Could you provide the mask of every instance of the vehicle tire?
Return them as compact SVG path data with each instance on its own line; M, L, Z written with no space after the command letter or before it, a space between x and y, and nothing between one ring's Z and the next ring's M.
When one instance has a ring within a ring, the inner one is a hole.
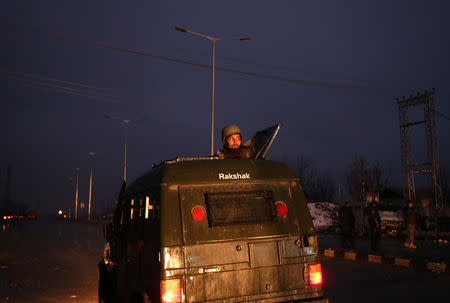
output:
M149 297L146 292L142 291L143 292L136 292L132 293L132 294L130 298L130 303L151 303L151 301Z
M112 303L116 302L117 296L116 277L116 273L114 267L112 270L108 270L106 266L103 262L98 263L99 271L98 297L99 303Z
M105 267L103 262L99 262L98 267L99 271L98 292L98 302L101 303L105 303L105 299L104 301L105 295Z

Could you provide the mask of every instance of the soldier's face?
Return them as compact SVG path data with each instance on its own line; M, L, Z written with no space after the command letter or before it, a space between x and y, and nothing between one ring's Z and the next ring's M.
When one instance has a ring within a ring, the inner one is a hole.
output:
M240 134L234 134L226 138L226 140L228 148L233 149L238 149L241 144L241 138Z

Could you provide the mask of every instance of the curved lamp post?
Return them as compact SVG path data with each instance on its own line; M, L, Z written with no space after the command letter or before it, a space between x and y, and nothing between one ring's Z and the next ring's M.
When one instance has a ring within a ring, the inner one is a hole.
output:
M211 41L213 46L212 49L212 56L213 60L212 67L212 94L211 117L211 149L210 153L212 157L214 154L214 110L215 88L215 45L216 41L225 40L234 40L247 41L251 39L248 37L214 37L192 31L188 29L179 27L175 27L176 30L184 33L188 33L205 38Z

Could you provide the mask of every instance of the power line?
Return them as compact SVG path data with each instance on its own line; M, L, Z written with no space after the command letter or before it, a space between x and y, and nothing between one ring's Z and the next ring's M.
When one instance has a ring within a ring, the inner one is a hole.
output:
M112 37L134 41L134 42L138 41L147 44L148 42L137 37L123 34L114 33L110 31L105 29L82 25L51 17L46 16L35 12L22 10L15 12L23 15L28 16L36 17L42 20L50 21L51 22L62 25L66 25L91 32L95 32L108 35ZM311 72L289 66L279 66L271 64L254 61L250 60L226 56L216 56L216 59L248 65L250 65L261 68L270 68L290 72ZM169 47L176 50L183 51L187 51L198 55L199 52L188 48L176 46L172 45L152 42L151 45L156 45L162 47ZM340 76L342 80L349 81L354 81L367 82L367 79L353 79L345 78ZM201 56L208 54L209 56L209 52L201 52ZM397 87L400 89L406 89L403 87Z
M53 31L34 26L17 23L6 20L2 20L1 22L9 26L15 26L27 30L60 38L68 40L76 41L100 47L142 56L151 57L166 61L184 64L203 68L212 69L211 65L199 63L151 53L114 45L86 38L60 32ZM371 87L362 85L344 84L321 81L311 80L297 79L281 76L245 71L229 68L216 66L216 70L218 70L264 79L280 81L300 85L304 85L318 87L334 88L355 89L377 92L381 92L385 93L390 92L392 93L394 89L390 88Z
M43 81L41 78L35 79L28 79L22 76L12 75L10 71L10 74L6 74L1 75L1 76L11 80L14 80L22 83L24 86L36 88L40 88L66 94L80 96L97 99L101 99L105 101L116 103L120 103L122 100L112 95L103 93L102 91L107 89L100 89L100 88L77 83L61 80L42 77L47 81ZM24 74L30 77L39 77L39 75ZM84 86L84 88L76 87L76 85L80 86ZM99 92L95 90L102 90ZM68 83L69 85L64 85Z
M433 110L433 112L443 117L448 120L450 120L450 117L449 117L442 113L438 112L435 110Z
M106 91L111 90L108 88L104 88L96 86L72 81L62 80L45 76L37 74L27 73L23 72L11 71L1 70L0 68L0 72L13 74L27 77L36 78L40 80L47 81L52 81L70 85L82 87L85 88Z

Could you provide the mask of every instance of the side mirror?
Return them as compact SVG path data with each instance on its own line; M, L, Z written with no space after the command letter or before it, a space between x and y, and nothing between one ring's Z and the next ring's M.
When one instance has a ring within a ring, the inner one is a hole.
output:
M103 226L104 239L109 242L112 238L113 234L113 225L110 223L105 223Z

